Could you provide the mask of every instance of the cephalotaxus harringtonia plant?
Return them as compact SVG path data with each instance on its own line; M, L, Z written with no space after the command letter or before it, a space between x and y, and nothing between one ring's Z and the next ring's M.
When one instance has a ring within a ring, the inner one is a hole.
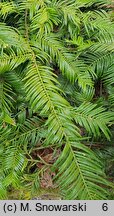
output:
M9 1L0 1L0 195L1 199L7 196L7 191L14 188L22 191L24 187L31 192L38 191L41 185L40 180L41 176L45 169L54 171L54 181L59 189L63 199L107 199L110 188L112 184L106 180L106 176L100 160L94 152L87 144L93 139L105 136L110 142L110 127L113 123L114 119L114 114L113 110L114 102L114 59L114 26L113 19L110 7L111 1L101 0L23 0L19 0ZM57 158L51 163L46 163L40 155L34 156L34 148L40 153L40 149L52 149L53 157L57 154Z

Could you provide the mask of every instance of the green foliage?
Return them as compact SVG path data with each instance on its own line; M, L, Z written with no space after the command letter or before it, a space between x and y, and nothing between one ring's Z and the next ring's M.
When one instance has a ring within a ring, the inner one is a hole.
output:
M109 186L109 182L105 180L105 175L103 180L103 177L102 166L97 158L93 153L93 152L86 147L79 143L73 142L70 143L67 143L63 151L61 156L58 160L54 165L57 167L59 167L59 171L58 175L59 177L58 181L63 191L64 195L67 199L77 199L77 197L80 197L80 199L87 199L91 200L98 199L104 199L106 195L106 190L98 185L100 184L104 185L108 187ZM96 173L96 169L97 171L97 176ZM70 175L69 177L67 176Z
M103 137L110 141L111 132L110 127L113 123L114 119L114 114L113 109L114 103L113 88L114 78L114 65L113 61L114 53L114 23L107 7L110 1L104 0L70 0L47 0L22 0L9 1L8 0L0 2L0 102L0 173L0 199L6 198L9 186L23 191L25 186L32 193L40 188L40 182L42 174L46 168L50 168L56 174L53 180L58 186L63 198L66 199L108 199L108 193L113 184L108 181L98 154L85 145L90 141ZM46 163L38 154L35 159L34 152L35 147L39 152L39 149L52 148L54 152L59 147L60 153L56 161L52 164ZM45 165L40 169L38 166L41 161Z

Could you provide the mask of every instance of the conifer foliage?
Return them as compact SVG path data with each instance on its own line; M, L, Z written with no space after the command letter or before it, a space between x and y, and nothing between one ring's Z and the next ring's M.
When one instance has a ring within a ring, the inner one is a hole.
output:
M0 199L8 198L8 192L12 190L23 191L27 191L26 198L30 198L44 186L43 178L50 177L50 184L48 183L47 187L57 188L63 199L91 199L108 199L109 192L113 185L107 179L104 168L99 156L94 150L90 148L92 140L107 139L110 143L111 129L114 119L114 31L114 26L113 17L109 6L112 1L102 0L15 0L1 0L0 5ZM46 160L46 153L48 157Z

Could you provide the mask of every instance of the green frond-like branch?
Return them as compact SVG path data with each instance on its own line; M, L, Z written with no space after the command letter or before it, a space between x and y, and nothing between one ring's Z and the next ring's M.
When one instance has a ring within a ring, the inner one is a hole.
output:
M101 107L97 107L96 104L87 103L83 103L76 109L75 110L75 114L73 113L74 118L76 122L77 123L81 126L85 128L88 132L93 133L95 137L100 136L100 130L104 133L108 140L109 139L110 141L110 135L109 137L110 132L107 126L108 123L113 121L114 118L113 113L114 112L109 112L105 111L105 109Z
M7 155L7 157L5 157L5 159L3 163L3 167L2 167L6 176L4 179L3 185L7 187L7 186L11 185L11 184L15 186L15 185L19 184L19 176L23 170L26 166L27 162L26 158L23 153L21 149L17 149L16 146L10 146L10 147L6 149L4 157L5 156Z
M30 56L27 52L26 54L21 53L17 55L15 53L11 53L11 55L6 55L8 54L2 53L4 54L0 56L0 74L2 74L8 71L11 71L18 67L18 66L26 61L30 58Z
M87 85L93 86L91 85L93 85L89 72L85 66L86 69L84 71L84 63L79 61L75 59L75 55L71 54L70 52L70 55L68 51L65 47L64 49L62 42L56 37L53 36L55 35L45 35L42 39L38 38L38 42L39 41L41 40L40 44L41 48L45 50L45 51L49 53L52 59L52 61L55 59L63 75L69 80L73 83L77 81L75 80L78 80L80 86L84 89L85 89Z
M40 111L40 115L43 116L48 116L48 121L47 119L46 125L48 125L48 138L47 136L48 143L53 142L60 142L63 138L65 136L64 127L67 128L67 124L71 125L72 130L75 131L72 123L72 117L71 119L67 118L67 122L66 120L66 116L63 114L61 114L63 109L64 109L68 110L68 106L70 112L70 104L57 92L59 91L58 87L53 84L57 82L53 75L53 73L47 68L43 66L38 65L38 64L35 60L30 66L29 64L27 71L25 79L25 86L27 95L27 99L30 101L31 107L34 112ZM66 123L66 127L65 124L65 122Z
M79 143L73 142L69 143L66 143L63 151L61 155L54 165L53 168L55 171L58 166L59 170L57 175L55 178L61 188L63 193L64 199L76 199L83 200L88 199L86 200L106 199L107 195L107 193L105 189L105 187L109 188L109 182L105 180L105 176L102 170L102 166L99 159L95 156L93 152L83 145ZM103 187L99 186L102 185ZM103 178L104 175L104 180Z

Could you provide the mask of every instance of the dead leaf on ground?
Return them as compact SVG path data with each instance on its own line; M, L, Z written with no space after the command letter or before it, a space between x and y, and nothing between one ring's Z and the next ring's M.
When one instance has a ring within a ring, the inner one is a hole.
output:
M54 175L55 177L55 173L54 172L50 172L52 171L48 168L49 169L45 170L41 179L40 184L42 188L54 188L54 186L53 179L52 179Z

